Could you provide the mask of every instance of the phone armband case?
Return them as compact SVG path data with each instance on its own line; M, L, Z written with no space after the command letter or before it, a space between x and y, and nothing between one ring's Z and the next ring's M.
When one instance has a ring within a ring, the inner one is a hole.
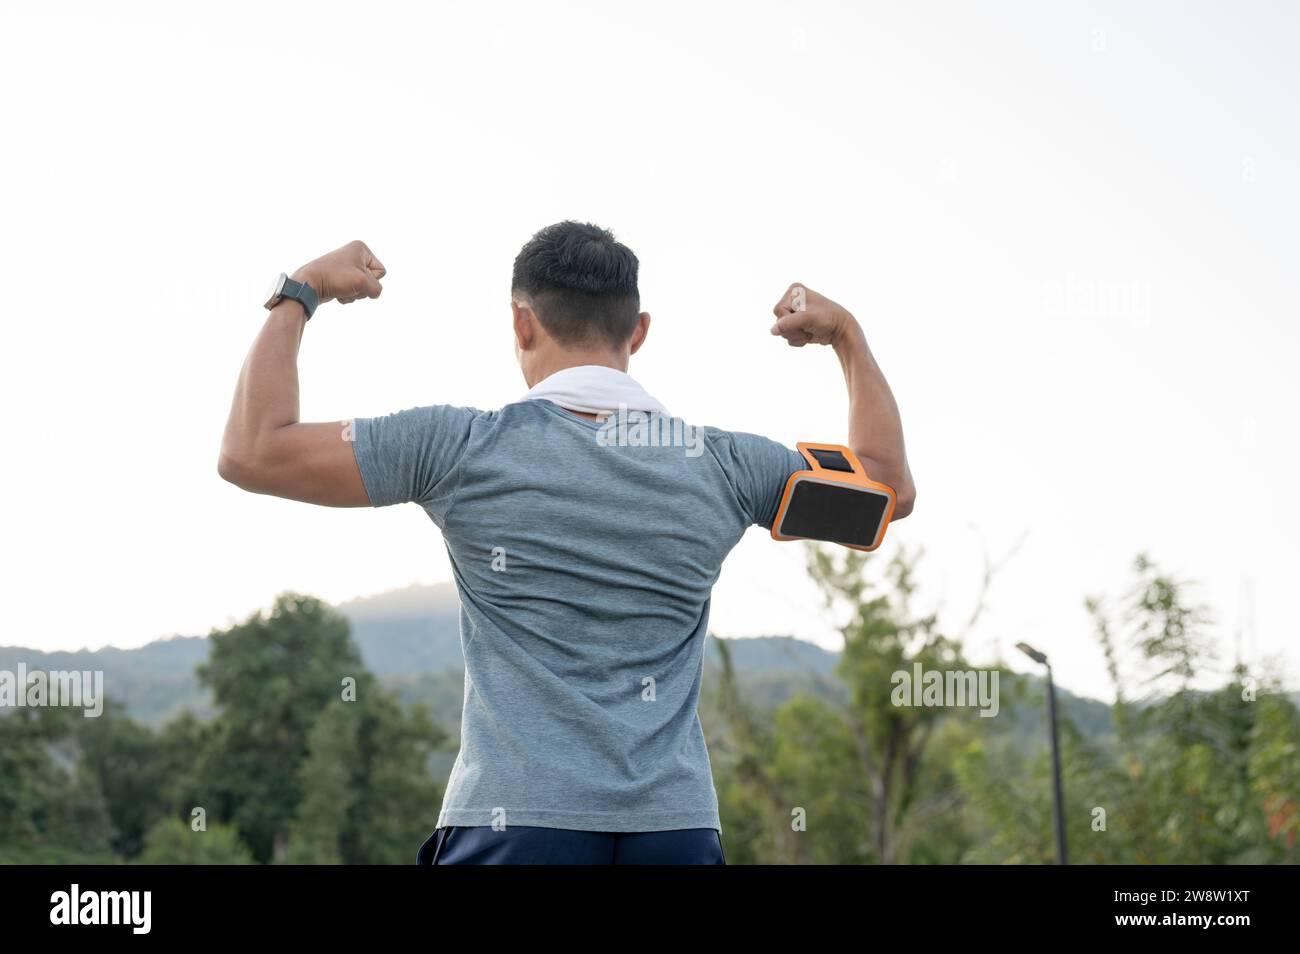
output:
M810 469L797 471L788 478L770 534L777 540L812 540L830 542L869 552L880 546L896 505L896 492L887 485L871 480L856 455L849 448L839 445L800 442L795 446L808 463Z

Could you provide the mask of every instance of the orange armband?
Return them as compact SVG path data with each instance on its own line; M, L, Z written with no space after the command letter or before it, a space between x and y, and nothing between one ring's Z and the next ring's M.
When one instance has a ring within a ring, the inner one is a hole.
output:
M857 457L849 448L839 445L801 442L795 446L809 464L809 469L794 472L786 483L771 531L775 540L814 540L830 542L865 551L875 550L882 542L896 504L896 492L887 485L871 480Z

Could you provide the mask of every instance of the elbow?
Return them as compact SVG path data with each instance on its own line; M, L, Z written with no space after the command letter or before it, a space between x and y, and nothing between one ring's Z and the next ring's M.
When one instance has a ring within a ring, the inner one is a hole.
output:
M225 481L247 492L259 494L275 494L277 486L283 483L283 476L286 465L283 443L272 434L226 436L222 442L217 463L218 475Z
M909 470L896 477L897 482L889 485L895 490L895 504L891 522L906 518L913 511L916 494L916 489Z
M890 522L906 518L913 511L916 492L910 468L906 462L899 464L886 464L859 453L859 460L863 462L868 478L883 484L894 493L894 507Z
M913 512L915 499L915 487L909 480L905 486L896 490L896 499L894 513L890 522L904 519Z
M223 446L218 459L217 470L221 479L247 491L255 481L256 468L248 456Z

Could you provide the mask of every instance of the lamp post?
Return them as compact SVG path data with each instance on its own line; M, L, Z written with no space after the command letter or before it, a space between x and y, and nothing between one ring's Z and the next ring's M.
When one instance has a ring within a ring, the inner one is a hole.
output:
M1054 792L1054 816L1055 834L1058 865L1068 865L1064 821L1064 805L1059 750L1055 695L1051 668L1046 655L1021 641L1016 647L1035 662L1046 666L1047 705L1049 722Z

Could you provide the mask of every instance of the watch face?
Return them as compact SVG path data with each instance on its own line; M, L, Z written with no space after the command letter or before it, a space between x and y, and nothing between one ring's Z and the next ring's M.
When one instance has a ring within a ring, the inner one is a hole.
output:
M281 295L287 278L287 274L282 272L272 282L264 298L264 306L268 309L272 308L277 302Z

